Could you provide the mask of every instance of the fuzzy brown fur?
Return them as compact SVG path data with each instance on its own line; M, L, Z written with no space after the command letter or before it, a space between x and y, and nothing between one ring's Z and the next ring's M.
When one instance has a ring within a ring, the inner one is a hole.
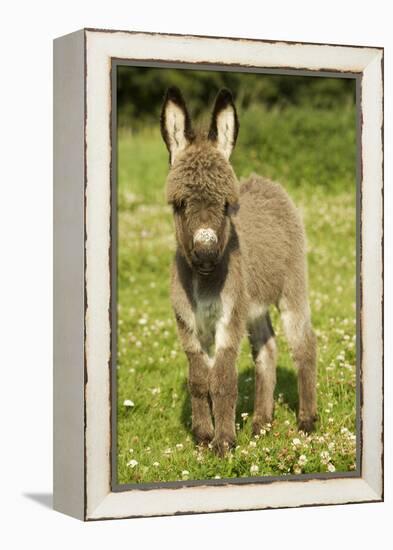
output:
M235 415L237 395L236 361L242 337L248 332L256 368L256 388L253 430L256 435L273 417L273 395L276 378L276 346L268 309L272 305L277 306L281 314L284 328L299 375L299 429L312 431L316 418L316 341L311 325L308 298L305 236L302 222L293 203L281 186L255 174L239 184L228 159L236 140L238 125L235 108L229 91L220 92L216 101L209 134L199 136L191 132L189 117L179 90L171 89L164 102L161 120L162 133L170 151L172 164L167 181L167 198L173 206L177 244L177 250L172 269L171 298L177 321L179 336L189 362L189 386L192 408L192 429L198 442L213 442L214 447L221 456L235 443ZM201 229L208 232L208 240L199 242L196 236Z

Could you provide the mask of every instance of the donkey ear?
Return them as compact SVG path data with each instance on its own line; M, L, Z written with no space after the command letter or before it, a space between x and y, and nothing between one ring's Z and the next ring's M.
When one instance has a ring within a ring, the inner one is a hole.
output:
M226 88L220 90L216 98L212 114L211 123L208 135L208 138L215 143L217 147L227 160L229 158L236 142L239 126L236 110L233 100L232 93Z
M162 107L160 121L161 133L170 155L170 164L173 164L179 153L183 151L186 147L194 138L194 134L191 125L191 120L184 100L180 90L176 87L170 87L166 93Z

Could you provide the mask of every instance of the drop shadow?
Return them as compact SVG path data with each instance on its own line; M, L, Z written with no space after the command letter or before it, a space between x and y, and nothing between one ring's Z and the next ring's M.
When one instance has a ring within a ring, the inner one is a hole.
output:
M43 507L52 509L53 507L53 494L51 493L23 493L23 496L38 503Z
M238 379L238 402L237 407L236 422L240 422L241 418L241 414L246 413L251 416L254 410L255 394L255 367L251 366L240 373ZM297 377L295 371L286 367L278 366L276 371L277 379L274 395L275 402L281 393L283 396L283 402L287 404L288 408L297 413L298 409Z
M288 406L291 410L297 413L298 409L298 400L297 377L296 372L292 369L286 367L278 366L277 369L277 382L275 392L275 399L277 399L279 393L283 394L283 400Z
M192 435L191 426L192 428L192 421L191 423L192 416L191 403L191 399L188 387L187 380L183 381L184 398L181 413L181 421L186 430Z

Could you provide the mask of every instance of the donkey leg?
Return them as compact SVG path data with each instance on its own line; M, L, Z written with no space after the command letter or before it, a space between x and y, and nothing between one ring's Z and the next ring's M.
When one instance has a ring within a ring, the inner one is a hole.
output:
M192 430L195 438L198 443L208 443L213 439L214 433L209 398L209 367L206 355L203 351L199 341L193 332L188 328L180 317L177 317L177 321L179 336L188 359L189 367L189 372L188 385L191 397L192 419Z
M187 352L189 364L189 377L188 384L191 397L192 417L192 430L195 438L198 443L208 443L213 439L214 433L209 400L209 383L208 379L209 373L209 368L206 362L203 352L195 353Z
M293 307L285 299L280 302L280 310L284 329L298 372L299 409L298 412L298 425L299 429L309 433L314 430L317 417L317 397L316 393L317 361L317 344L315 335L312 328L308 303L304 302Z
M237 350L232 348L222 348L217 351L214 365L210 372L209 382L210 388L215 426L215 433L213 442L213 446L215 450L220 456L224 456L227 451L234 445L236 437L235 430L235 419L237 395L237 373L235 364L237 356Z
M253 422L253 435L259 434L263 425L272 421L274 409L274 391L276 383L276 369L277 353L274 332L271 323L269 313L268 313L250 322L248 327L250 343L255 364L255 398Z

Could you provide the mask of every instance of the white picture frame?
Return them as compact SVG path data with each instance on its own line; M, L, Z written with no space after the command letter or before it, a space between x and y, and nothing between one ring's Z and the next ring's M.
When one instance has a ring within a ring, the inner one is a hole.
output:
M383 497L383 117L383 48L264 41L256 40L84 29L54 40L54 279L54 509L83 520L134 517L381 501ZM352 74L358 80L359 138L358 148L359 290L360 369L359 392L360 463L358 471L340 475L308 476L264 482L251 480L241 484L196 482L178 487L162 484L156 488L119 490L113 486L111 471L112 414L111 334L112 280L111 213L116 206L111 192L112 170L112 64L120 60L132 60L136 63L212 65L294 74Z

